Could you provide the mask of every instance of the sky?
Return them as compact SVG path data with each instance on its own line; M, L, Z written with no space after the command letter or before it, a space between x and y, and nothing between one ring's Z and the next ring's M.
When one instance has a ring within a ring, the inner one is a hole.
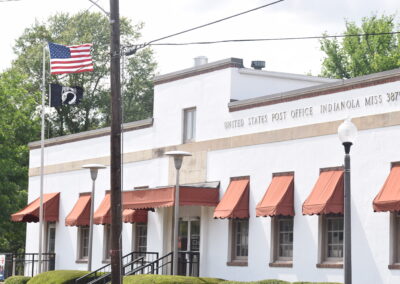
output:
M286 0L274 5L197 30L161 41L175 43L232 39L319 36L325 32L332 36L342 34L345 29L345 20L360 23L362 18L376 14L380 15L384 14L389 15L397 13L396 23L400 23L400 0ZM310 73L314 75L319 75L324 54L320 50L319 40L276 41L180 46L152 46L158 66L157 74L165 74L193 66L195 56L206 56L210 62L232 57L242 58L246 67L250 68L251 60L262 60L266 62L265 70L302 74ZM128 18L134 23L144 22L141 43L153 40L248 10L274 1L272 0L147 0L142 1L130 0L120 0L120 15ZM36 21L45 22L48 17L59 12L67 12L73 14L86 9L95 12L101 11L88 0L0 0L0 72L9 68L14 57L12 48L16 39L21 36L25 28L31 27ZM110 0L97 0L100 6L109 11Z

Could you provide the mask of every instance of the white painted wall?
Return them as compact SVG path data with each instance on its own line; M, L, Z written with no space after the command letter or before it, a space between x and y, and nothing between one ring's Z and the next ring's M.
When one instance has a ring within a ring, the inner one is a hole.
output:
M259 97L303 88L318 85L325 83L334 82L339 80L308 76L302 75L267 71L241 68L239 69L232 69L232 89L231 98L237 100L241 100Z
M60 199L59 220L56 224L56 267L58 269L77 269L86 270L88 264L75 263L77 252L77 227L69 227L65 226L65 219L72 209L79 197L79 192L90 192L92 187L92 182L90 176L89 170L83 169L82 170L58 174L46 175L44 178L44 193L57 192L61 192ZM167 184L168 176L168 158L161 158L152 160L129 164L124 166L124 190L131 190L136 186L140 186L147 185L151 187L162 184ZM93 259L92 266L93 268L102 266L104 237L103 229L103 225L94 225L93 238ZM110 189L110 173L109 169L100 170L96 181L95 210L99 206L105 195L106 191ZM27 228L27 233L26 252L38 252L38 224L29 224ZM161 239L162 230L159 228L163 224L159 222L157 214L149 212L148 218L149 226L149 233L157 240ZM129 253L132 249L131 242L132 228L132 224L123 224L123 254ZM31 177L29 181L28 202L31 202L39 196L40 177ZM157 243L150 236L149 243ZM149 247L158 251L159 246Z
M275 278L291 281L327 281L338 282L343 281L343 269L327 269L315 268L318 261L318 216L302 216L302 204L308 196L318 178L320 168L343 165L343 148L335 134L320 137L227 150L208 152L207 180L221 179L221 197L228 186L230 177L250 175L250 187L249 260L248 267L227 267L228 243L228 220L216 220L210 219L208 227L208 250L207 259L202 262L204 275L234 280L255 280ZM390 171L390 162L400 161L400 152L392 150L397 148L400 137L400 126L382 129L361 131L351 152L352 162L352 201L353 283L398 283L400 279L400 271L388 270L389 258L389 213L373 213L372 201L383 185ZM262 198L272 178L272 173L295 171L295 204L293 268L272 268L268 266L270 258L271 232L270 218L255 217L255 207Z
M253 280L271 278L310 281L342 281L342 269L317 269L318 216L301 216L301 206L317 180L320 168L343 165L343 150L336 135L320 137L210 152L207 156L207 181L221 181L221 197L228 186L230 177L250 175L250 214L249 265L245 267L227 267L228 245L228 220L212 220L213 209L201 208L201 275L236 280ZM265 94L272 89L279 91L282 86L291 87L310 82L293 82L267 79L249 74L241 74L236 68L224 69L155 86L154 111L154 123L152 127L124 133L124 152L130 152L182 144L182 109L196 106L197 112L196 141L201 141L343 119L349 115L355 117L399 110L400 100L393 102L384 102L386 93L400 90L400 82L390 83L328 95L229 113L227 106L232 96L244 98L249 94ZM379 283L392 284L400 282L400 271L388 270L389 256L389 213L372 213L372 200L383 184L390 170L390 161L400 161L399 142L400 130L398 126L360 132L358 140L352 150L353 214L353 271L354 283L374 284ZM255 218L255 207L262 197L272 178L272 172L295 171L294 268L270 268L270 218ZM77 227L66 227L63 222L78 198L79 192L91 191L91 181L88 170L79 170L45 176L44 192L61 192L60 207L60 219L56 228L56 269L86 269L86 264L76 264ZM109 155L109 135L55 146L47 147L45 153L45 164L51 165ZM168 158L158 158L153 160L124 164L124 190L129 190L136 186L160 186L168 184ZM165 239L171 228L168 209L161 208L149 213L148 230L148 251L168 252L168 243ZM383 96L383 102L374 106L365 106L324 114L320 113L320 105L353 99L363 101L367 96ZM99 205L106 191L110 189L110 178L109 169L100 171L96 183L95 209ZM94 232L94 246L93 267L102 266L103 226L96 226ZM27 224L26 252L37 252L38 224ZM131 251L132 228L130 224L123 224L123 253ZM30 177L28 198L30 202L39 196L39 177ZM316 109L312 116L299 118L290 117L292 110L311 106ZM40 166L40 148L30 151L30 168ZM264 124L248 125L248 118L267 114L268 122ZM244 127L226 129L225 122L242 119ZM272 121L272 114L284 111L288 113L287 119L280 121Z

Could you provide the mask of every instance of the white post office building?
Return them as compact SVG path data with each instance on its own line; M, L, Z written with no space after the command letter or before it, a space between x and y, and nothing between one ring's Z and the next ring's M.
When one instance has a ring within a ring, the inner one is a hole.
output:
M253 68L244 68L242 59L230 58L211 63L203 62L187 69L154 78L154 113L152 118L125 124L123 135L123 225L122 241L123 254L155 252L159 259L172 251L175 172L174 161L164 153L175 150L191 152L192 156L184 158L180 174L179 250L185 263L196 264L195 268L180 264L179 273L236 280L280 279L290 281L343 281L343 174L344 149L337 135L338 126L349 116L358 129L358 136L351 150L351 213L353 282L367 284L400 284L400 69L344 80L338 80L262 70L256 61ZM92 181L88 170L81 167L86 164L105 164L107 168L99 171L96 183L92 268L101 267L109 261L110 227L110 129L106 128L46 140L44 176L44 251L56 253L55 269L87 269L89 221ZM29 191L27 207L11 216L14 221L27 222L26 252L38 252L38 200L40 189L40 142L32 142L30 147Z

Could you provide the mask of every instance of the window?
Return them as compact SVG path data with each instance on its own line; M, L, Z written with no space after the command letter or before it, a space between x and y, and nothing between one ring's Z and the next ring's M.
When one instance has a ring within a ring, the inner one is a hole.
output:
M87 226L81 226L83 227L78 227L78 260L86 260L88 259L88 255L89 237L89 227Z
M46 252L49 253L54 253L55 251L55 243L56 231L56 227L55 222L48 222L47 224L47 228L46 247Z
M196 109L194 108L189 108L191 109L186 109L184 110L183 119L183 143L193 142L195 140L196 128Z
M396 242L395 240L396 246L396 263L400 263L400 216L399 212L395 212L397 213L394 213L396 217L395 216L396 232Z
M231 263L227 263L229 264L242 263L243 265L247 265L248 255L248 239L249 219L231 219L231 242L232 246L231 251Z
M104 229L103 244L104 249L103 256L103 260L105 261L109 261L111 257L110 255L111 243L111 225L107 224L108 225L104 225Z
M400 267L400 216L400 212L396 211L398 212L392 212L391 215L391 230L392 234L391 243L391 259L389 267L391 269L399 269Z
M138 252L146 252L147 250L147 224L145 223L136 223L135 234L135 246L134 250Z
M321 243L320 258L322 263L326 262L337 263L343 263L344 245L343 241L344 239L344 222L343 215L339 214L329 214L321 216L322 220L321 225L321 232L322 234L321 239Z
M272 263L277 262L284 262L291 263L293 258L293 222L294 218L290 216L277 216L272 218L272 247L271 245L272 253Z

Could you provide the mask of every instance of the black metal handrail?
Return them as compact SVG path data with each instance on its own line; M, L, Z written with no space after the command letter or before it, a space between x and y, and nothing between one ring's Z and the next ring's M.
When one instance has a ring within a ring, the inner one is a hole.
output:
M75 284L98 283L107 283L105 282L111 271L111 264L107 264L75 280ZM137 261L143 263L151 261L155 257L157 260L158 256L158 252L138 252L134 251L122 257L122 263L125 267L127 264L132 265Z
M163 268L168 265L170 265L170 271L169 271L172 275L172 257L173 253L171 252L153 261L138 267L124 274L125 276L138 274L139 271L141 275L142 274L159 274L159 270ZM167 259L166 263L164 260ZM168 261L168 257L170 258ZM151 269L146 269L149 268Z
M184 252L182 251L178 253L178 274L181 275L190 276L194 276L198 277L199 275L200 259L200 253L197 251L188 251Z
M105 272L106 273L105 271L110 265L111 264L107 264L103 266L94 271L87 274L75 280L75 283L78 284L83 283L81 284L87 283L92 279L102 276Z
M122 275L126 276L138 274L161 274L172 274L172 259L173 253L171 252L159 258L158 257L158 253L152 252L133 252L124 256L124 259L122 267ZM187 251L189 252L179 252L178 263L178 274L182 275L195 276L199 276L200 252ZM105 271L105 269L110 267L110 263L82 277L75 280L75 284L105 284L112 280L110 271ZM150 257L155 257L155 259L151 261ZM133 259L130 261L125 261L128 259ZM134 260L134 256L138 256Z
M39 270L39 253L0 253L6 256L5 259L5 265L4 278L14 275L20 275L33 276L37 274ZM55 269L55 253L42 253L42 259L41 257L42 267L42 271L47 271Z
M123 264L122 270L122 274L125 275L126 275L126 268L130 268L131 271L132 269L133 271L134 267L141 266L145 265L145 260L144 256L142 256L130 262L124 265Z

